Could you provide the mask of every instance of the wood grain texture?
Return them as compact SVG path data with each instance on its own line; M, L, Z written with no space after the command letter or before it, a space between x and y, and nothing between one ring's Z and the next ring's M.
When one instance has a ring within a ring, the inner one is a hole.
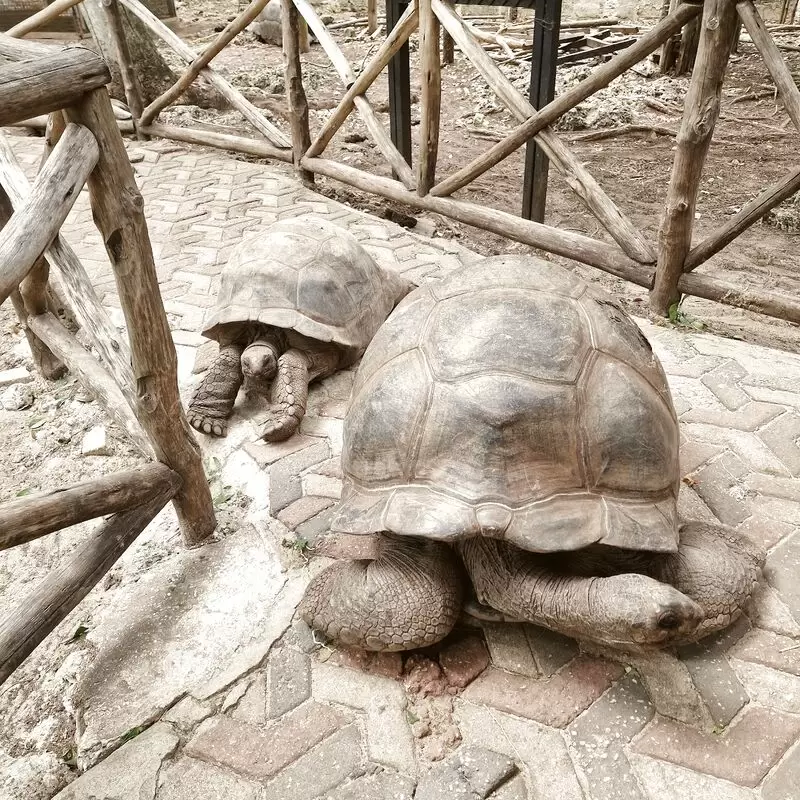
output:
M140 131L144 134L194 144L222 148L263 158L270 158L284 162L292 163L292 150L277 148L263 140L239 136L202 129L185 128L181 126L170 125L154 122L149 125L140 127Z
M94 220L103 238L116 278L120 302L127 324L137 396L137 416L148 435L159 459L181 475L184 484L174 499L185 542L196 545L214 531L216 523L210 492L202 464L200 449L187 422L178 389L177 376L177 357L162 302L149 235L143 209L144 205L106 92L96 90L84 96L80 103L67 110L68 119L82 124L93 132L100 147L100 159L88 183Z
M417 164L417 193L422 196L426 195L435 183L435 176L438 153L441 105L440 24L431 7L431 0L418 0L420 35L420 81L421 85L420 100L420 117L419 150Z
M78 483L66 488L29 495L0 504L0 550L19 545L56 531L88 520L129 509L151 501L163 493L165 485L178 485L179 476L163 464L155 462L133 469Z
M22 662L84 598L160 511L174 493L180 482L178 476L172 474L162 485L162 491L151 501L134 509L116 514L100 525L87 541L77 548L67 564L54 570L0 622L0 685L4 682Z
M0 32L0 59L14 62L51 56L65 49L63 45L47 44L40 42L21 40Z
M88 128L77 125L69 125L35 180L29 195L0 232L0 303L4 302L19 285L56 235L78 197L81 189L99 157L98 145Z
M552 129L545 127L536 134L536 140L555 167L561 172L568 184L630 258L644 264L655 263L656 254L644 237L608 196L591 175ZM447 31L453 38L503 104L520 120L524 121L536 115L536 110L527 99L518 92L511 82L466 28L462 20L457 16L440 0L431 0L433 9Z
M535 135L554 122L565 113L604 87L651 53L681 29L686 22L701 12L700 6L683 3L672 13L639 39L637 43L626 49L592 72L588 77L557 97L553 101L537 111L509 133L505 138L433 188L432 195L447 196L471 182L504 159Z
M0 126L5 126L24 119L59 109L75 101L85 92L106 85L110 80L110 74L103 60L91 50L81 47L72 47L52 54L0 67Z
M650 303L655 313L667 316L671 306L679 300L678 281L683 273L684 264L690 248L698 188L705 160L719 114L722 86L734 35L739 22L735 6L727 0L705 0L697 57L684 104L684 111L676 142L677 146L659 236L659 254L655 280L650 296Z
M8 36L15 37L21 37L45 25L58 17L64 12L78 4L82 0L54 0L50 4L34 14L30 16L11 28L6 32Z
M291 148L291 140L227 81L210 67L206 66L199 73L252 125L277 148ZM192 64L199 56L178 36L137 0L117 0L136 16L180 57L188 64Z

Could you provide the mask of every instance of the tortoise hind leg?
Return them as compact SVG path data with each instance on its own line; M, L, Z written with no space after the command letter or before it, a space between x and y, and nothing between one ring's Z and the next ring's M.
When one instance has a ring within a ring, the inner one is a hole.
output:
M308 395L308 385L316 379L330 375L337 369L340 361L340 354L336 348L322 345L317 349L307 349L291 348L278 358L277 373L272 386L272 405L270 419L266 422L262 431L262 438L273 442L282 441L292 436L297 430L306 410Z
M450 632L461 612L462 580L458 565L450 548L441 543L401 537L383 537L383 552L377 560L342 561L326 568L310 582L299 608L301 616L313 628L342 644L375 651L398 651L427 646L439 641Z
M227 432L227 419L231 413L243 379L241 365L242 345L234 343L222 346L216 359L195 392L187 411L187 418L191 426L200 432L216 436L224 436Z

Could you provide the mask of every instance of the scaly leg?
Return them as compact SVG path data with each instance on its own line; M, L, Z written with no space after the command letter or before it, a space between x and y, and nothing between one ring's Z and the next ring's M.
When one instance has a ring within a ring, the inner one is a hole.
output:
M200 432L217 436L224 436L227 432L227 419L231 413L243 379L241 365L242 345L234 343L221 346L219 354L196 391L188 407L187 417L191 426Z

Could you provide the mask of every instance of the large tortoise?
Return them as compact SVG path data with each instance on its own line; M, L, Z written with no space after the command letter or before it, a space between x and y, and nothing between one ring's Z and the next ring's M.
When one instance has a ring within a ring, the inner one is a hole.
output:
M204 324L203 335L220 343L219 354L197 389L188 408L188 420L197 431L218 436L225 435L230 414L243 380L249 392L266 393L272 381L272 412L261 433L269 441L285 440L295 432L305 412L309 382L326 377L358 359L383 321L413 285L399 275L381 268L349 232L323 219L308 215L274 223L262 232L239 243L223 269L217 303Z
M446 636L461 612L465 581L454 550L460 554L480 605L496 617L529 621L575 637L632 649L692 641L727 625L738 616L760 577L761 554L747 538L722 526L678 521L677 501L680 482L678 423L663 370L639 328L608 295L588 286L565 269L527 255L489 258L409 294L370 343L359 369L344 429L343 497L332 521L332 530L352 534L380 534L380 552L375 560L341 561L321 572L309 586L300 609L308 624L343 643L375 650L399 650L428 645Z

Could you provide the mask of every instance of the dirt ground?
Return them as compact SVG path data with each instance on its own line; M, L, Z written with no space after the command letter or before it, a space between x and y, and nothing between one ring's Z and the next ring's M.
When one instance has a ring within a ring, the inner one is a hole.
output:
M634 133L596 141L579 141L581 134L631 123L677 130L688 79L661 76L652 62L644 62L564 117L556 127L607 193L654 243L673 161L674 137L655 133ZM762 189L778 179L797 161L798 137L781 103L773 94L745 100L748 95L763 95L773 86L765 66L750 41L743 41L731 64L723 95L722 116L704 171L697 214L695 242L717 227ZM438 178L444 177L488 148L492 135L502 136L515 122L457 49L455 63L443 70L443 96ZM700 269L742 287L755 286L796 295L798 287L798 238L800 234L800 202L797 197L778 210L771 222L758 224ZM213 66L276 120L285 122L281 51L245 32L218 56ZM680 321L730 336L794 350L800 343L799 326L690 297L684 302ZM525 151L520 150L459 192L456 197L519 214ZM338 26L351 18L357 24L332 31L334 37L357 72L379 45L367 35L361 2L336 0L315 5L324 21ZM316 43L303 58L312 136L341 96L342 86L322 49ZM546 221L551 225L610 241L607 234L555 170L551 168ZM326 150L326 156L381 175L391 174L385 160L366 135L365 127L354 112ZM179 3L182 35L199 49L237 12L235 1ZM438 216L422 215L436 235L451 237L484 254L514 251L531 252L531 248ZM237 114L182 106L164 113L165 118L199 127L206 123L222 124L239 133L253 133ZM646 291L589 267L576 270L621 296L633 313L646 314ZM382 216L388 212L387 202L319 177L319 191ZM388 92L385 72L367 94L388 128ZM419 130L417 39L412 36L412 131L415 138ZM582 79L598 61L559 68L557 92ZM501 68L521 91L526 92L531 71L528 61L504 63ZM778 33L779 44L798 48L800 31ZM800 51L783 51L796 79L800 74ZM498 24L474 22L496 31ZM527 39L530 31L509 35Z

